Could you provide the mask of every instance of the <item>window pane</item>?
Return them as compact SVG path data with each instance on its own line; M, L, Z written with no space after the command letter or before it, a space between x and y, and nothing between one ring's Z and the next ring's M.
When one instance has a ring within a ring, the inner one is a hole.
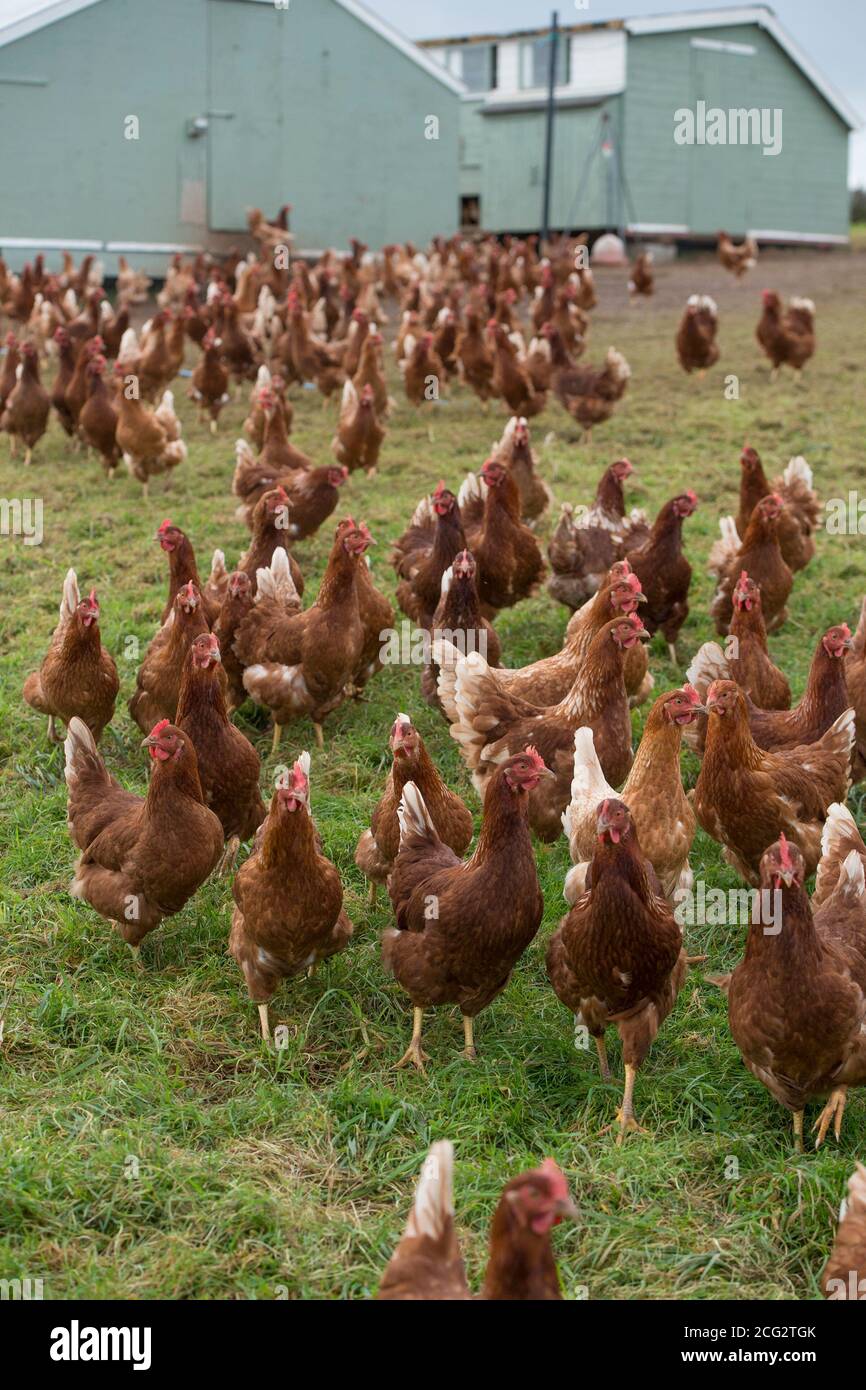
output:
M465 45L462 49L463 70L462 75L462 80L470 91L485 91L491 88L491 66L492 50L489 45Z
M549 78L550 46L552 40L550 36L545 36L525 44L526 56L522 65L524 76L524 85L547 88ZM570 45L568 36L560 35L557 46L556 85L567 85L569 78L569 55Z

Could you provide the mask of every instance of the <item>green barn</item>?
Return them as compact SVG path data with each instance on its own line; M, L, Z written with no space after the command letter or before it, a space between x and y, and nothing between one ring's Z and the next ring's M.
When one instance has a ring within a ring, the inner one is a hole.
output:
M58 0L0 26L0 160L4 190L0 204L0 250L13 266L44 250L97 251L111 274L117 253L132 253L135 263L159 274L171 252L237 244L250 206L272 215L283 202L293 203L292 230L297 248L346 247L353 234L376 248L391 240L426 240L457 229L460 100L463 87L443 67L355 0Z
M752 234L764 241L840 244L848 239L848 133L859 125L859 118L782 28L771 9L759 5L566 26L559 33L556 73L551 226L560 229L618 228L631 236L701 239L723 228L733 235ZM546 105L551 46L550 29L429 40L422 45L466 89L462 100L460 166L462 221L496 232L536 230L540 224L543 189Z

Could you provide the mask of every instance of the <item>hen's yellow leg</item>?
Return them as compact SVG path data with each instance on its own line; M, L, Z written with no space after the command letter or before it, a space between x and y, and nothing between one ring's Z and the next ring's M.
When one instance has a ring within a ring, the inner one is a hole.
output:
M430 1058L423 1051L421 1047L421 1041L423 1018L423 1009L416 1006L413 1010L413 1031L410 1044L403 1056L395 1065L395 1069L400 1069L411 1063L423 1073L425 1071L424 1062Z

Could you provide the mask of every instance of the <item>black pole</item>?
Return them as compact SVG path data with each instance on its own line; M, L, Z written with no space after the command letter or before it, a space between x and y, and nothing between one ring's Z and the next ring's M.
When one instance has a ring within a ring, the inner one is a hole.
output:
M546 118L544 192L542 224L542 244L548 241L550 228L550 213L555 102L556 67L559 31L558 26L558 12L554 12L552 16L549 63L547 112Z

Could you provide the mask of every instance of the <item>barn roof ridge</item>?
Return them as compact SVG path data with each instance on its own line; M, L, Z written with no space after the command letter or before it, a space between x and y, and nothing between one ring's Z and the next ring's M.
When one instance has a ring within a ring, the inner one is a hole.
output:
M652 15L631 18L627 16L595 21L588 20L561 26L561 30L570 34L605 29L623 29L636 36L692 29L727 27L745 24L754 24L765 30L850 128L857 131L863 123L861 117L847 100L819 70L800 46L784 28L770 6L761 3L743 6L716 7L674 12L662 12ZM502 40L542 36L550 32L550 25L529 29L434 38L419 41L421 48L434 47L444 44Z
M465 87L424 52L425 51L358 0L332 0L341 8L364 24L439 83L458 95L465 93ZM32 8L6 21L0 20L0 48L104 1L102 0L54 0L47 4L42 0L33 0ZM273 0L260 0L260 2L273 4Z

